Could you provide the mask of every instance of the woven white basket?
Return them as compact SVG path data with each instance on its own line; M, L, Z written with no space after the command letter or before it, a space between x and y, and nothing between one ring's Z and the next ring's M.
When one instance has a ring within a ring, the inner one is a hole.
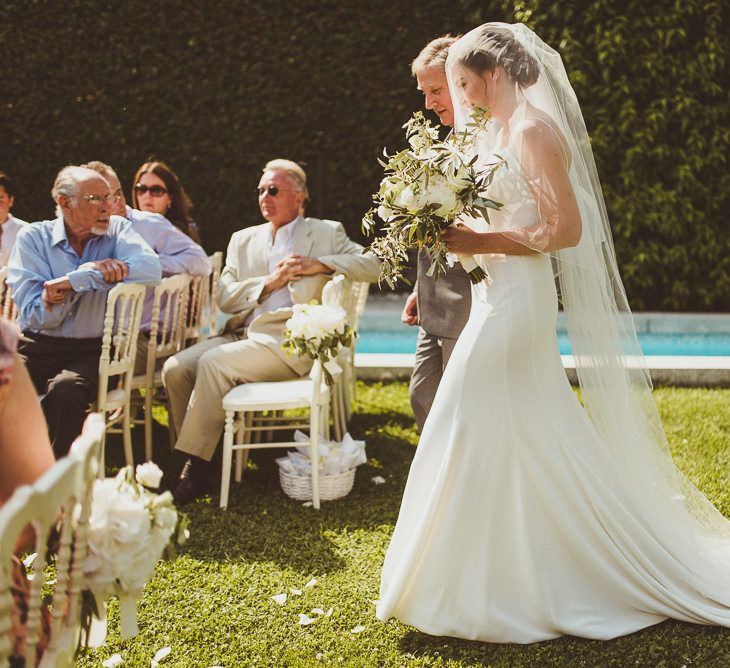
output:
M332 500L344 497L350 492L354 484L356 467L342 473L334 475L319 475L319 482L320 500ZM279 468L279 476L282 489L287 496L294 499L303 501L312 500L312 485L311 476L292 475Z

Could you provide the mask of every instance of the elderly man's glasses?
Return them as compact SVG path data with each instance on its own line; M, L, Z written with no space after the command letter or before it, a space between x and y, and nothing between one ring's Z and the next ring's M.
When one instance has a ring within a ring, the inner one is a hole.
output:
M98 206L105 204L118 204L121 200L121 195L117 194L100 195L94 194L90 194L88 195L84 195L80 198L93 205Z
M267 187L258 187L257 190L258 197L260 198L267 194L272 197L276 197L280 192L292 192L292 189L283 189L275 185L271 185ZM293 191L296 192L301 192L299 191Z
M160 197L167 194L167 190L161 186L157 185L149 186L139 183L135 185L135 190L138 195L143 195L149 192L152 197Z

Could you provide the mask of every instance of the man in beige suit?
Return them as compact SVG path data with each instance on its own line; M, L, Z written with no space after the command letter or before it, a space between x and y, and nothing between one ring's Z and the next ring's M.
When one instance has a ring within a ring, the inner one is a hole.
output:
M217 297L220 310L232 314L221 335L201 342L168 359L163 368L163 380L169 399L171 433L176 440L175 448L190 455L174 493L177 504L189 502L209 489L211 469L210 464L224 426L223 396L234 386L247 382L288 380L308 373L312 363L309 358L288 357L281 347L283 332L293 304L319 300L323 286L333 273L342 273L357 281L374 282L379 275L379 263L373 254L363 254L363 247L349 239L340 222L303 217L304 209L308 196L305 173L299 165L287 160L272 160L265 166L258 187L258 200L262 215L268 222L236 232L231 239Z

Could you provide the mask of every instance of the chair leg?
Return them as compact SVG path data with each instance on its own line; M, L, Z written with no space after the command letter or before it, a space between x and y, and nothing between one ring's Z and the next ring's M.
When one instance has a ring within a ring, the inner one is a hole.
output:
M145 447L145 455L146 461L153 461L152 436L152 409L154 389L151 387L147 387L145 395L144 414Z
M237 436L237 444L242 444L249 443L251 439L251 432L247 430L254 424L254 413L244 413L242 417ZM242 478L242 474L245 466L248 460L249 449L237 449L236 454L235 481L240 484Z
M320 509L319 482L319 462L318 449L320 434L320 426L319 422L321 418L320 408L315 406L310 415L310 455L311 467L312 489L312 494L313 508Z
M348 430L349 417L346 404L346 397L345 399L346 389L344 383L339 385L336 395L339 408L340 422L340 430L343 437Z
M233 424L234 418L234 411L226 411L223 445L222 460L222 475L219 508L227 509L230 482L231 468L232 463L234 428Z
M125 459L125 463L128 465L133 466L134 463L133 458L130 415L130 405L128 401L123 409L123 420L122 425Z
M105 430L102 436L102 441L100 449L99 464L97 475L98 478L103 479L105 478L105 453L106 437L107 435L105 426Z
M341 418L339 399L339 389L336 383L331 389L330 401L332 418L331 420L334 431L334 437L336 441L340 442L342 441Z
M342 387L345 409L345 415L348 423L352 415L352 401L353 397L352 384L353 371L351 369L349 361L345 368L345 377L342 382Z

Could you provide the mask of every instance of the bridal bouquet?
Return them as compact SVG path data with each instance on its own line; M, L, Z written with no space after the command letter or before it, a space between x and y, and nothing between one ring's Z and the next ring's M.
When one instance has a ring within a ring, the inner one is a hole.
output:
M116 477L96 481L94 485L88 537L88 551L84 565L84 579L86 587L82 617L87 633L87 642L93 646L103 645L106 635L105 608L103 602L108 596L115 595L119 598L121 630L123 639L137 634L136 603L162 555L171 556L174 552L172 538L177 528L177 543L182 544L188 536L187 518L179 518L169 491L158 495L153 490L159 488L162 472L156 464L148 462L137 467L136 472L129 466L122 468Z
M496 162L479 171L474 166L477 159L475 140L490 118L484 110L475 108L470 122L462 132L454 133L441 142L438 137L438 126L434 126L418 111L404 126L409 147L391 156L384 152L387 162L379 161L385 169L385 176L381 182L379 191L373 197L374 206L365 215L362 222L363 231L370 236L378 226L376 215L384 224L385 235L375 239L369 247L381 259L381 278L393 289L397 279L401 278L409 249L427 249L431 263L428 275L437 279L445 274L449 260L449 253L439 234L453 224L460 215L488 217L488 209L499 209L502 205L488 197L486 193L496 171L504 163ZM474 284L486 279L486 274L471 256L459 256L460 261Z
M350 346L354 335L353 331L346 321L346 312L341 306L334 304L319 304L315 301L307 304L296 304L292 307L293 315L287 320L282 347L290 355L307 355L314 360L319 360L322 364L326 382L330 385L334 383L333 375L341 370L335 361L339 348Z

